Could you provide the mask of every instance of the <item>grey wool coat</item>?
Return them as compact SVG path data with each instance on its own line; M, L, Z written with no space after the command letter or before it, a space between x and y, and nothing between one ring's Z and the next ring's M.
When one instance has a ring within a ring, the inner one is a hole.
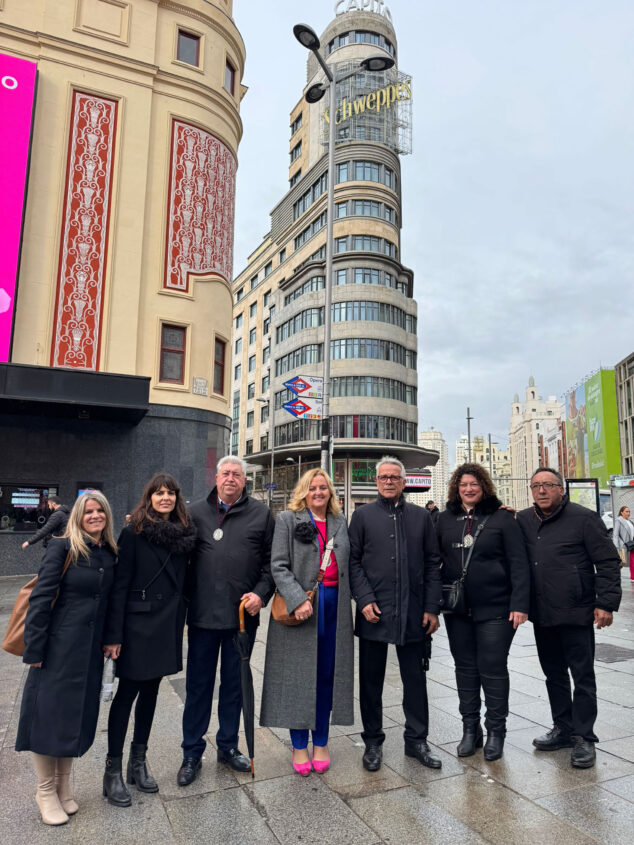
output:
M314 614L299 626L282 626L271 617L268 631L260 721L262 726L301 729L315 729L318 628L318 596L315 596ZM354 650L352 616L348 566L349 546L346 518L341 514L337 517L327 514L328 538L334 538L333 552L337 560L339 576L334 686L331 723L345 725L353 724L353 690ZM302 522L310 522L310 514L305 510L300 512L286 511L277 516L271 554L271 571L277 588L291 612L306 600L306 590L313 588L320 566L318 539L316 535L312 543L303 543L294 536L296 526Z

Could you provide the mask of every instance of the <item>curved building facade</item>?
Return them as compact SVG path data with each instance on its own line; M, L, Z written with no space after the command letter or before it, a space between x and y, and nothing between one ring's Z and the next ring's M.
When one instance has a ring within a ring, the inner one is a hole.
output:
M294 418L283 406L296 396L283 384L295 376L322 376L324 354L331 356L330 402L331 430L334 441L333 470L339 493L348 510L376 495L373 483L375 458L387 452L399 455L411 470L434 463L435 454L417 446L417 306L413 296L413 273L402 263L400 234L402 222L400 154L410 151L411 78L399 71L397 41L390 19L381 14L357 10L337 15L320 37L321 49L333 71L341 75L367 57L385 52L396 60L395 68L379 73L358 72L337 87L334 207L334 235L330 350L324 350L324 298L328 179L327 146L330 115L328 97L310 106L303 97L290 114L289 191L271 213L271 230L234 282L234 406L232 450L254 464L270 465L271 429L274 433L276 504L283 507L300 467L319 461L320 419ZM324 78L315 57L308 54L306 89ZM267 468L255 477L255 491L269 480Z
M113 503L117 522L135 502L148 475L164 468L179 478L187 498L201 495L213 479L216 460L229 451L234 199L238 145L243 131L239 110L246 48L232 19L232 0L31 0L8 0L0 5L0 60L37 68L37 91L34 101L30 160L10 354L0 361L0 418L5 446L0 489L0 560L4 546L13 548L44 519L46 494L55 492L69 505L83 486L100 486ZM1 93L3 110L12 106L6 86Z

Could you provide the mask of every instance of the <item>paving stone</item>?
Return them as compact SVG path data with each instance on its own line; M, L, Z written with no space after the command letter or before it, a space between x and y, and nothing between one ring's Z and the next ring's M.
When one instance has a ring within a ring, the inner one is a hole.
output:
M259 728L255 730L254 746L254 762L255 780L260 781L287 775L292 771L290 739L288 745L282 742L266 728ZM252 783L251 773L243 774L235 772L234 776L240 784ZM246 755L246 741L243 748Z
M606 781L601 783L601 788L606 790L627 800L634 803L634 774Z
M243 788L232 788L219 793L199 795L177 801L167 802L167 813L174 832L175 841L181 843L205 843L221 845L246 845L246 843L256 843L260 845L278 845L278 841L271 831Z
M536 802L559 818L570 823L585 833L597 838L604 845L618 845L631 840L634 827L634 804L630 801L613 794L598 786L591 786L561 795L551 795Z
M601 742L601 750L609 753L623 759L634 762L634 735L623 738ZM632 717L634 719L634 713Z
M307 845L326 845L333 843L340 845L370 845L381 841L363 821L362 822L338 796L326 787L319 776L313 774L305 779L294 773L290 776L245 787L252 795L258 810L280 842Z
M415 845L424 843L428 845L477 845L488 841L473 832L470 827L422 796L411 787L390 790L382 795L352 799L349 803L351 807L381 838L385 842L405 842Z
M329 747L331 758L331 768L320 777L325 784L347 800L352 797L375 794L383 791L405 786L407 782L387 766L382 766L378 772L368 772L363 768L362 761L364 746L362 742L356 744L348 737L340 737L330 740Z

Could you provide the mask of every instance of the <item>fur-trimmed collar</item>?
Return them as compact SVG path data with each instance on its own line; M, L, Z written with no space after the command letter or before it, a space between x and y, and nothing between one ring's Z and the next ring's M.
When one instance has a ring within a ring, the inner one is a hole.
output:
M196 538L196 528L192 521L188 526L184 526L179 522L160 519L155 521L145 520L141 532L150 543L164 548L173 553L187 553L193 550Z
M501 507L502 503L496 496L489 496L477 503L475 507L475 513L479 515L484 514L490 514L495 512ZM465 513L461 502L458 498L458 500L447 502L447 509L454 514Z

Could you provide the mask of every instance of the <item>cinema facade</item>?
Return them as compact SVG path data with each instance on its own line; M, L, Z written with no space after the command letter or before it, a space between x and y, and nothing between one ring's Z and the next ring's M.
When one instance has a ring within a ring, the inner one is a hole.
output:
M178 478L187 499L202 495L213 480L216 460L230 450L231 292L235 182L245 49L232 18L232 0L140 0L106 3L93 0L32 1L0 4L0 117L2 135L11 138L10 162L3 162L3 229L0 304L0 574L33 570L37 550L20 552L20 544L44 521L46 497L53 492L71 505L80 489L99 487L111 501L118 527L151 473L166 468Z

